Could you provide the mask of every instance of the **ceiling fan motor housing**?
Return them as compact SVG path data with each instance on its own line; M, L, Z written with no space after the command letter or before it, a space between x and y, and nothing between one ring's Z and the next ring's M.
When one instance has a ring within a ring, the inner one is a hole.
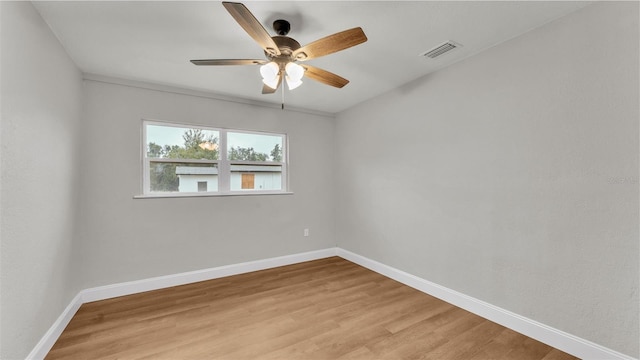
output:
M272 38L275 43L280 51L281 54L275 56L270 54L265 51L265 55L272 61L279 63L284 63L297 60L292 58L293 52L302 46L294 39L286 36L273 36Z

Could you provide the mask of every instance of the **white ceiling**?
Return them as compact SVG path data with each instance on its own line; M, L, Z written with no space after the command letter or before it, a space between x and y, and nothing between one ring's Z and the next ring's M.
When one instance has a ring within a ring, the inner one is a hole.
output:
M322 37L357 26L361 26L369 39L365 44L307 62L350 79L350 83L341 90L306 79L301 87L292 91L285 90L285 106L332 113L338 112L404 84L586 6L587 2L534 1L530 2L512 1L400 1L245 1L245 5L273 36L271 23L280 17L292 22L290 36L304 45ZM282 93L263 95L259 66L195 66L188 60L215 58L264 59L263 52L217 1L130 2L110 1L74 1L68 2L46 1L33 3L80 69L87 73L175 86L256 101L280 104ZM429 59L418 55L447 40L452 40L464 46L436 59Z

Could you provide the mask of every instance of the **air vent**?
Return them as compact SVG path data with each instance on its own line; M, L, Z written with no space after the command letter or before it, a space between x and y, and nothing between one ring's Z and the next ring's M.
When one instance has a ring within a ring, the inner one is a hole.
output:
M432 59L440 56L457 48L463 46L459 44L452 41L447 41L419 55L430 58L432 58Z

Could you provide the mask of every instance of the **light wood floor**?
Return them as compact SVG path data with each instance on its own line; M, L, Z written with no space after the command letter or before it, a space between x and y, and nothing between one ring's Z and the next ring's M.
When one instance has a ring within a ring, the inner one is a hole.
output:
M335 257L326 259L95 302L82 305L45 359L457 359L481 360L488 359L542 359L546 360L575 359L574 357L342 259Z

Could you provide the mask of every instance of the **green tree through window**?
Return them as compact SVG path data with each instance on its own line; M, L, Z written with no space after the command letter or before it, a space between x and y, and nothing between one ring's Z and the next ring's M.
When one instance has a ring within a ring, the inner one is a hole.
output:
M276 144L271 152L271 155L272 161L277 162L281 162L282 160L282 149L281 149L279 144Z
M268 155L264 153L260 153L255 151L253 147L246 148L238 147L231 147L228 154L229 160L234 161L244 160L249 161L268 161Z
M159 158L178 159L185 160L189 159L208 160L218 160L219 151L218 148L218 138L212 135L205 135L201 129L187 129L182 136L184 142L184 146L172 145L166 145L163 147L153 142L148 142L147 153L147 157L154 158ZM150 167L150 185L151 191L178 191L179 187L179 179L176 173L176 167L179 164L163 162L151 162Z

